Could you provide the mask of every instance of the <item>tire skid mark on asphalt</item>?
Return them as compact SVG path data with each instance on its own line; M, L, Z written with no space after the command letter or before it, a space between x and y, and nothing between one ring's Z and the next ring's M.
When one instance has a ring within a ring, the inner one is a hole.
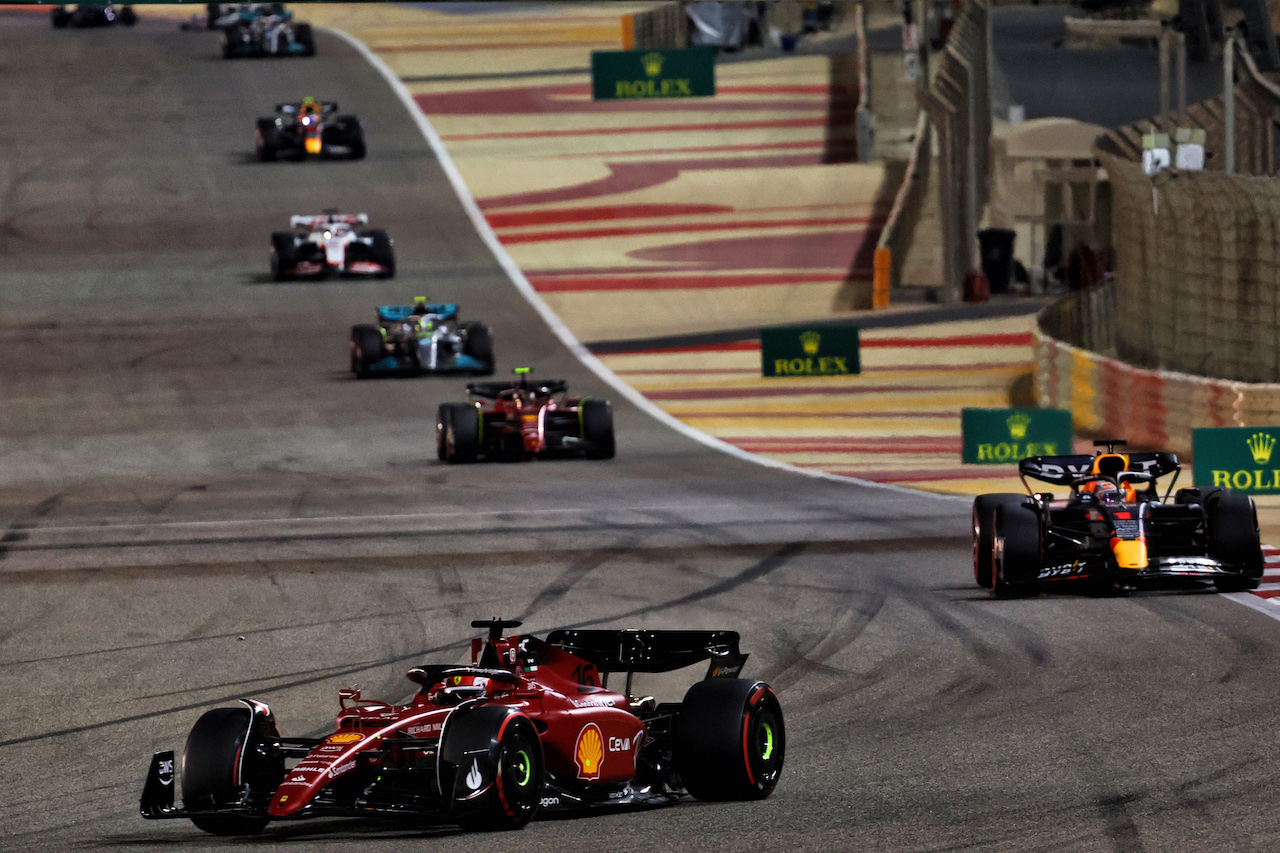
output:
M799 541L811 554L843 556L885 553L902 554L952 549L969 551L969 536L929 536L907 533L900 537L790 540L641 546L629 549L612 545L501 551L432 551L432 565L474 569L482 557L487 565L506 566L560 565L594 551L605 551L641 562L670 563L685 559L699 560L734 559L756 556ZM297 557L218 563L193 563L164 566L166 578L194 577L212 575L262 574L266 565L279 574L293 572L310 574L320 571L341 571L356 577L363 571L379 571L392 566L421 568L421 554L384 556L371 560L354 557ZM154 571L151 566L139 565L108 568L22 569L3 572L6 583L47 582L52 573L56 573L60 582L112 579L127 575L146 577ZM757 527L759 522L743 522Z
M703 588L669 600L550 629L578 629L615 624L622 620L696 603L739 588L780 569L811 547L809 542L789 542L771 550L768 554L740 572ZM413 660L417 661L468 647L471 639L464 639L405 654L282 676L267 676L203 689L214 690L234 684L259 684L258 691L274 693L398 664ZM0 748L97 731L113 726L209 707L218 703L236 701L243 695L240 690L140 713L121 715L110 719L0 740Z
M0 560L4 559L17 545L29 539L30 533L35 527L38 520L47 516L62 503L66 496L66 492L59 492L35 504L29 513L12 521L0 536Z
M88 658L102 655L121 654L152 648L170 648L176 645L223 640L277 632L331 627L371 620L382 620L391 616L402 615L412 611L380 611L376 613L332 619L259 628L246 628L215 634L178 638L106 648L99 648L42 657L4 661L0 659L0 669L18 666L40 664L64 660ZM449 612L454 611L452 605L442 605L437 609Z
M843 672L829 665L830 660L856 642L881 611L888 597L883 589L866 590L848 590L843 593L849 600L825 633L808 644L807 648L801 649L798 644L792 643L794 658L785 662L777 672L767 679L777 690L783 690L811 674L822 671Z

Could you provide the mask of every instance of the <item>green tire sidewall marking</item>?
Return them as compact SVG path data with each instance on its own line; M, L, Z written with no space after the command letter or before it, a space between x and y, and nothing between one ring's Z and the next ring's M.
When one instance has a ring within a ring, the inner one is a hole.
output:
M767 761L770 759L774 748L774 739L772 725L767 721L762 724L765 738L765 745L761 756L762 760Z

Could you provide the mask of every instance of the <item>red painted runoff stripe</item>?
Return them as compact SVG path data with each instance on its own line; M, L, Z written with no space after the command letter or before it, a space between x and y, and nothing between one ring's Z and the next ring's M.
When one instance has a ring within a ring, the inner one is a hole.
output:
M652 391L645 394L650 400L710 400L744 398L782 397L800 395L851 395L901 393L925 394L961 391L968 387L982 387L986 386L942 385L851 386L846 384L828 385L761 387L722 389L707 389ZM886 412L885 417L893 416Z
M953 420L957 417L953 411L940 411L930 412L893 410L888 412L840 412L836 413L814 412L801 409L784 412L750 412L750 420L794 418L831 419L910 419L914 418L942 420ZM678 415L681 420L720 418L744 418L743 411L719 411L715 410L689 411L681 410Z
M760 350L759 340L747 340L728 343L650 348L639 348L615 353L611 352L609 355L663 354L671 353L731 351L739 351Z
M1019 333L964 335L959 336L910 338L904 337L865 338L860 341L860 346L866 348L968 346L986 347L997 346L1019 346L1030 345L1034 339L1031 332Z
M826 118L797 118L792 119L690 124L617 127L603 127L557 130L503 132L486 134L456 134L442 136L444 141L471 141L475 140L568 137L583 136L702 131L745 130L777 128L810 127L826 127Z
M850 225L868 225L874 221L869 217L840 217L807 219L740 221L717 223L674 223L667 225L641 226L623 226L604 228L499 234L501 241L507 245L524 243L654 234L683 233L717 231L810 228Z
M827 144L824 140L806 140L808 141L730 145L649 148L618 151L614 150L594 151L555 155L557 159L600 158L631 156L684 154L741 151L824 149Z
M943 437L929 437L894 439L856 439L828 437L802 438L735 439L723 436L717 436L744 450L761 453L882 453L886 452L916 454L959 454L963 446L959 440Z
M774 274L677 275L631 276L571 276L543 277L531 273L526 277L538 292L566 292L589 291L700 289L817 283L840 283L848 277L843 273L803 274Z
M1009 471L971 471L955 470L944 472L933 469L914 471L870 471L851 466L832 466L820 462L814 463L792 462L800 467L813 468L820 467L825 471L833 473L842 473L862 479L886 483L909 482L948 481L979 479L996 479L1014 476L1016 471L1011 465Z
M485 215L490 225L495 229L582 222L719 214L736 212L732 206L709 204L634 204L550 209L516 212L496 212Z
M1032 343L1032 333L1012 333L960 336L909 338L863 338L860 343L861 348L930 347L963 346L985 347L1000 346L1026 346ZM690 347L648 348L610 354L624 355L726 350L758 350L760 346L758 339L741 341L730 344L719 344ZM953 366L954 369L972 370L971 365ZM988 368L1012 363L1001 363L997 365L984 365ZM909 370L928 365L908 366Z

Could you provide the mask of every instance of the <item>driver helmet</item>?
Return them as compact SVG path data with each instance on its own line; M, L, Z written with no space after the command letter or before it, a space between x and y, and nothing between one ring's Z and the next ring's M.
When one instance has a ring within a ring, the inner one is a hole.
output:
M447 677L428 693L428 700L443 705L457 705L464 701L483 697L487 694L490 679L482 676L466 675L453 675Z
M418 315L424 315L430 313L426 296L415 296L413 300L413 314Z
M1117 485L1109 481L1097 481L1090 485L1094 486L1092 490L1096 499L1102 502L1110 502L1119 500L1121 495Z

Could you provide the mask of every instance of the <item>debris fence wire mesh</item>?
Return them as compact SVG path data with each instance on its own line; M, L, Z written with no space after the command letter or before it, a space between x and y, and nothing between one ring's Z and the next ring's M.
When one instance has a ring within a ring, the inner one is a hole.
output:
M1104 153L1101 157L1112 183L1117 254L1115 335L1117 356L1134 365L1246 382L1280 382L1280 182L1266 177L1228 176L1220 172L1165 171L1153 178L1144 175L1139 165Z

